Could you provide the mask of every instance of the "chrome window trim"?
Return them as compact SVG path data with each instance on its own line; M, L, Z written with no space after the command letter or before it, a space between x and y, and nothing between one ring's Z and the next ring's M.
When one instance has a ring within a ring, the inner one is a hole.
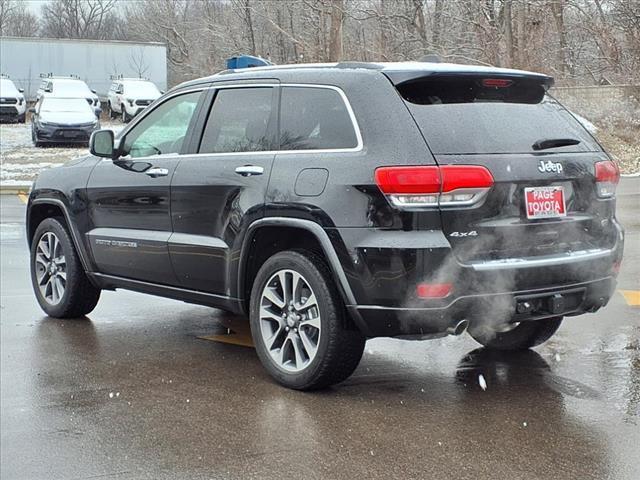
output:
M353 153L362 151L364 147L360 127L350 102L343 90L339 87L333 85L317 84L295 83L283 83L273 82L271 83L236 83L221 85L210 84L174 92L164 97L159 105L176 96L201 91L235 88L270 87L282 87L315 88L327 89L335 91L339 94L348 112L354 131L356 135L357 143L356 147L328 149L271 150L264 151L200 153L180 154L181 157L222 156L245 156L287 154L312 154L335 153ZM144 110L145 114L137 116L130 124L117 135L118 140L125 135L152 111L148 107Z
M339 94L348 112L357 140L356 147L328 149L310 149L288 150L248 151L242 152L229 152L199 153L189 154L188 157L213 156L247 156L264 155L287 154L295 154L344 153L359 152L363 150L363 143L361 131L353 110L351 105L344 91L339 87L331 85L317 84L293 83L244 83L240 84L236 84L218 85L209 87L215 89L240 88L263 87L279 87L316 88L327 89L335 91Z
M166 96L159 97L157 100L162 100L156 107L153 102L144 109L142 114L138 115L123 129L115 137L118 141L137 125L141 121L158 107L173 98L185 94L197 92L203 92L212 89L212 87L201 86L196 88L181 90L171 93L166 94ZM150 109L151 105L154 105L154 109Z
M356 135L357 143L355 147L328 149L311 149L289 150L278 150L277 153L302 153L300 152L321 153L354 152L360 152L363 148L363 141L361 131L356 117L349 100L343 90L336 86L320 84L285 83L280 85L281 87L310 88L318 88L336 91L341 97L349 115L354 131Z

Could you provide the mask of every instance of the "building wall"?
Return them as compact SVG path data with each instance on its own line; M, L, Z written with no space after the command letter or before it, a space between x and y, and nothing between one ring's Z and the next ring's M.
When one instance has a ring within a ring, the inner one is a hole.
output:
M114 42L87 40L78 40L2 37L0 41L0 72L9 76L19 88L24 88L27 99L33 99L40 82L40 73L51 73L62 76L77 75L88 84L90 88L95 89L100 97L104 98L111 84L110 75L122 74L126 77L146 77L153 81L162 91L167 89L166 47L162 44L152 43Z

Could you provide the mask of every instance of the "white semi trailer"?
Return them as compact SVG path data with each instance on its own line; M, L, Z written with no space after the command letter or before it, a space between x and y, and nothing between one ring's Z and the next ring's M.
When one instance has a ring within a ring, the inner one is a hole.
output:
M41 74L51 74L57 76L74 75L85 81L90 87L96 91L101 100L105 100L111 84L110 76L116 75L147 78L156 84L160 90L167 90L166 46L161 43L143 43L123 41L105 41L74 39L56 39L13 37L0 37L0 73L8 75L18 88L23 88L26 100L34 100L41 81Z

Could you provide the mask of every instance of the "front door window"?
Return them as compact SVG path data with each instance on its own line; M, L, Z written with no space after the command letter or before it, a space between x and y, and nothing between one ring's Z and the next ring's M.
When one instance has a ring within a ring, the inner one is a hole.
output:
M124 154L134 158L173 153L180 153L190 124L193 118L195 110L202 93L198 91L174 97L161 104L147 115L128 132L124 140L124 144L122 149Z

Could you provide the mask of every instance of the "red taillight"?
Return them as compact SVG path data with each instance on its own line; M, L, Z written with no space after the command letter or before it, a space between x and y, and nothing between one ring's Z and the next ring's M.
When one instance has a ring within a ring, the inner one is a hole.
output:
M494 180L492 174L485 167L472 165L445 165L440 167L442 179L442 192L445 193L464 188L489 188L493 186Z
M453 286L451 283L443 283L439 284L418 284L416 288L416 293L419 298L443 298L447 296L451 293Z
M376 183L383 193L388 194L414 194L439 193L441 184L439 168L435 166L416 166L412 167L383 167L376 169L375 174Z
M457 206L472 205L481 199L491 187L494 182L492 175L486 167L475 165L446 165L442 166L404 166L382 167L375 170L375 180L377 185L394 206L401 208L417 208L437 206Z
M511 86L513 83L513 81L508 79L492 78L482 79L482 85L485 87L503 88Z
M597 195L602 198L612 197L615 193L615 190L620 178L620 173L616 164L612 161L608 160L608 161L595 162L595 174Z

